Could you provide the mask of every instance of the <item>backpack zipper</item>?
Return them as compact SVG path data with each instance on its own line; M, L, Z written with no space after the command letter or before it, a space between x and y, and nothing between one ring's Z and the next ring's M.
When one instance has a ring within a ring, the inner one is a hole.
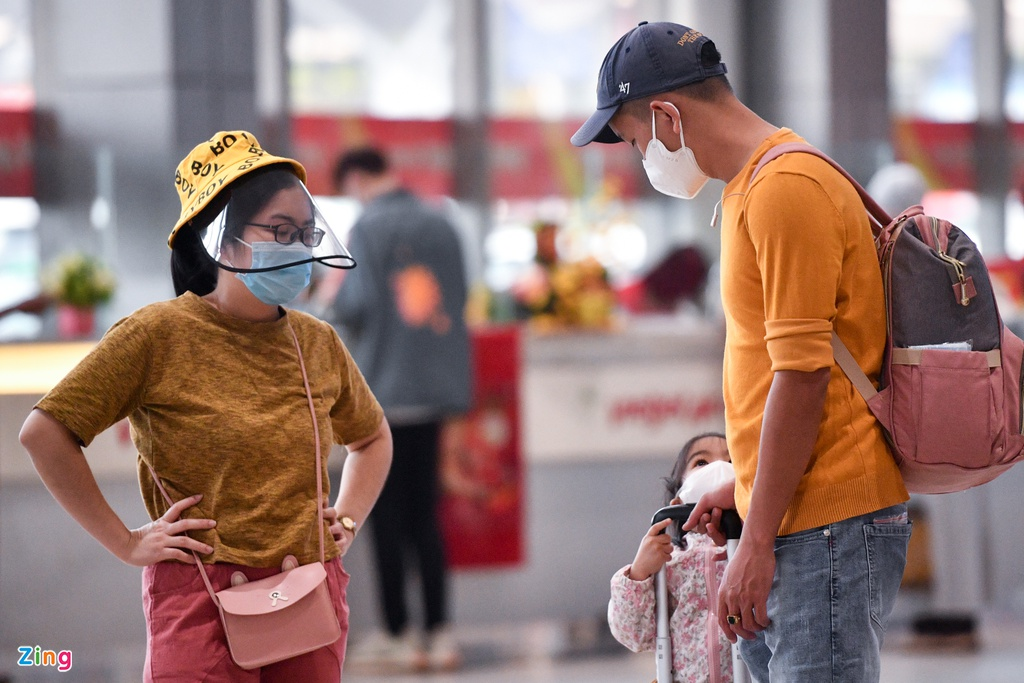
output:
M938 221L933 216L931 219L931 229L936 247L936 251L939 258L952 266L959 281L960 289L959 287L960 295L959 303L965 307L969 305L970 299L967 294L966 281L964 274L964 263L946 254L945 251L938 247L940 243L938 231Z

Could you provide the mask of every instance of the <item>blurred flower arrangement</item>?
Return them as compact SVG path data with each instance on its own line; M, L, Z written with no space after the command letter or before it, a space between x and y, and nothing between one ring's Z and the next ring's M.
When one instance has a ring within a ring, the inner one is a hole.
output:
M59 256L43 273L43 290L58 303L85 309L94 307L111 299L116 287L116 281L111 271L92 256L79 252Z
M565 262L559 260L556 247L557 225L542 221L534 226L537 243L535 262L511 288L519 318L525 318L533 328L543 332L574 328L603 329L611 328L616 300L606 268L592 256L577 261Z
M552 331L568 328L606 329L611 327L616 298L609 284L607 271L596 259L589 257L581 261L557 264L547 273L541 272L541 277L530 276L528 280L536 280L513 288L513 294L521 305L528 311L530 324L540 331Z
M508 236L491 253L490 276L472 286L466 311L467 319L472 326L524 320L535 330L554 331L569 329L611 329L619 323L618 282L638 267L645 257L646 237L631 214L624 209L618 184L606 178L596 192L584 199L524 208L507 203L498 219L502 228L494 233ZM524 229L532 233L534 244L532 263L523 263ZM559 220L528 218L532 215L559 215Z

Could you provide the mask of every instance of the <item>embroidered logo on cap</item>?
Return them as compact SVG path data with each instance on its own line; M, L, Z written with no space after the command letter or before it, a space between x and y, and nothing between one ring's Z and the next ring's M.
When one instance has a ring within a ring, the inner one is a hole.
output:
M620 82L618 87L620 93L627 94L628 96L630 86L630 82Z
M681 46L685 46L686 44L691 43L704 36L698 31L692 29L683 34L683 36L678 40L677 44Z

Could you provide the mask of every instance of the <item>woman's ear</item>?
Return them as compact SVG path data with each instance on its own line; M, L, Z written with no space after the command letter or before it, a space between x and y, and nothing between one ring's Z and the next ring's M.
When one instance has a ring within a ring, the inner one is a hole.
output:
M246 268L251 266L252 262L251 247L239 242L234 239L230 239L225 242L221 248L220 260L228 265L232 267Z

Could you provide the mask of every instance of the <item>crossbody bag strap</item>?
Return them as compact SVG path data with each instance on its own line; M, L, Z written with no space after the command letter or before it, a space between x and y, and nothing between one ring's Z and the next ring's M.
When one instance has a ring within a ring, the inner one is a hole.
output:
M318 524L317 530L319 545L320 562L325 563L325 552L323 538L323 501L322 458L320 437L317 417L303 357L297 336L289 321L288 328L294 343L302 375L304 387L312 420L315 444L317 492L316 504ZM204 583L212 599L219 607L219 602L204 566L195 550L191 552ZM154 482L168 505L174 505L173 501L162 484L154 468L147 463L149 469Z
M205 586L214 602L219 607L219 602L202 562L195 550L190 550ZM149 469L153 480L156 485L169 506L174 505L173 501L162 484L158 475L153 467L147 463Z
M289 321L288 328L294 343L301 371L313 427L315 444L315 455L317 490L316 506L318 521L317 531L319 543L320 562L325 563L325 552L323 538L323 492L321 443L317 416L306 369L298 338Z

